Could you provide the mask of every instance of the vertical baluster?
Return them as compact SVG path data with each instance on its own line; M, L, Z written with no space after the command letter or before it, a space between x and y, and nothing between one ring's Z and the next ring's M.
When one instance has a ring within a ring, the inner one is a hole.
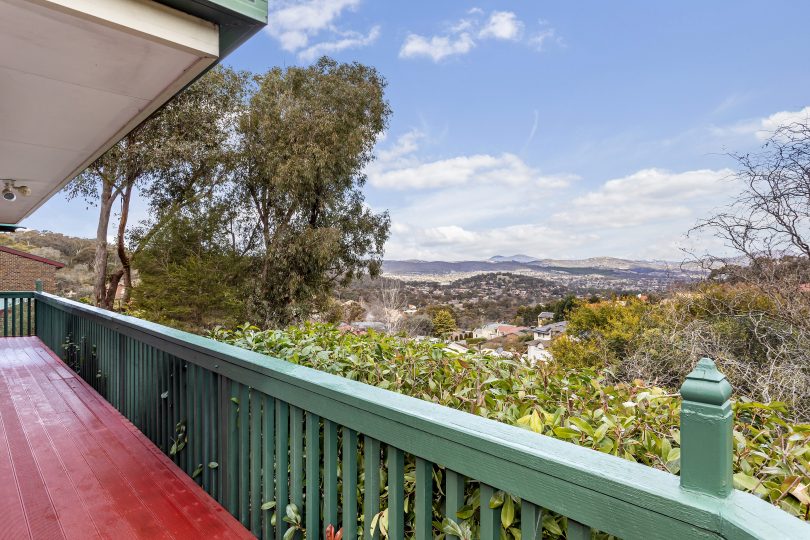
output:
M451 470L447 469L445 471L445 517L453 521L458 522L457 512L465 503L464 497L465 483L465 477ZM459 540L457 536L453 535L447 535L448 540Z
M389 536L392 538L404 538L404 455L402 451L389 445L387 449L387 461L388 483L389 492L388 495L388 516Z
M333 421L324 420L324 474L323 488L324 514L324 527L331 524L338 530L338 479L337 475L338 455L338 451L337 447L338 441L337 426Z
M306 416L306 499L305 520L307 532L307 540L319 540L321 536L320 511L320 502L321 498L320 487L320 417L307 411Z
M300 512L303 507L303 493L304 457L303 410L298 407L292 406L290 408L290 502L296 505Z
M179 361L173 356L168 356L168 360L170 364L172 383L172 403L171 422L169 427L172 438L177 438L177 425L182 421L180 403L182 397L181 395ZM228 381L223 379L223 388L225 392L229 392ZM172 459L179 465L179 456L175 454ZM228 432L225 430L221 436L226 437ZM228 416L223 420L227 423ZM227 437L224 444L227 444Z
M520 517L521 533L521 539L530 540L542 540L542 510L543 509L525 500L521 502L521 513Z
M211 477L215 472L208 466L214 459L212 453L212 442L213 438L211 429L212 417L211 405L214 401L211 394L210 384L212 373L206 369L200 369L201 411L202 447L202 461L203 465L202 482L204 488L209 494L213 494Z
M250 530L257 537L261 535L261 482L262 453L261 448L262 408L263 395L252 388L250 394Z
M345 539L357 540L357 518L358 514L357 501L358 457L357 433L349 428L343 427L342 432L343 437L342 444L342 480L343 494L342 498L343 510L342 525Z
M263 481L262 482L262 498L264 503L274 500L276 474L274 469L275 465L274 449L275 439L275 401L271 396L263 395L263 413L262 417L263 423L263 441L262 464ZM277 502L276 509L262 512L263 540L274 540L275 536L271 521L271 517L274 512L281 511Z
M133 423L140 429L142 429L141 422L141 405L143 397L143 383L141 365L142 352L141 349L141 343L131 339L133 354L133 365L135 373L134 381L135 385L133 395L134 400ZM105 355L98 358L97 372L101 370L101 361Z
M364 469L365 487L363 500L364 506L364 531L363 535L366 540L379 540L379 524L372 529L371 525L373 520L380 511L380 445L379 441L364 435Z
M249 419L250 405L249 390L248 386L240 384L239 401L239 498L239 519L245 527L250 527L250 515L249 517L250 504L248 488L249 476L249 432L250 428Z
M151 441L156 442L155 416L156 412L156 398L155 393L157 382L155 378L154 361L154 353L155 349L152 346L146 345L147 385L146 419L147 435Z
M157 380L156 380L158 396L158 401L157 406L158 412L156 429L157 431L157 439L156 444L162 451L166 452L165 437L165 421L166 407L168 399L168 394L166 394L166 377L163 360L163 351L156 350L157 374Z
M126 385L125 389L126 393L126 402L124 405L124 415L132 421L134 416L132 411L133 407L132 403L134 398L132 397L135 392L135 363L132 359L132 344L129 338L121 334L121 340L123 341L124 361L124 368L127 374L126 379Z
M26 302L27 316L26 321L27 319L27 330L26 335L31 336L32 334L32 303L35 301L30 297Z
M286 531L287 527L282 518L285 514L285 509L289 499L289 406L285 401L276 400L276 462L277 466L276 485L277 495L276 499L277 505L277 518L276 522L277 532L277 538L281 539Z
M227 509L233 515L237 517L239 508L238 491L239 469L238 464L239 460L238 413L238 408L242 405L235 403L239 401L239 383L227 380L229 401L227 412L227 473L224 477L227 483L226 490Z
M490 508L490 501L495 492L494 488L482 483L480 486L480 532L481 540L494 540L500 537L500 509L494 509Z
M225 434L227 429L225 413L230 405L226 391L225 379L221 374L215 373L213 383L216 393L216 404L214 422L214 439L216 443L215 449L218 466L215 481L214 498L224 507L226 502L225 499L225 485L228 472L227 469L227 439Z
M169 399L166 366L165 353L157 348L155 351L156 375L156 407L157 411L156 430L156 435L157 445L165 451L167 447L166 443L167 437L167 424L166 417L168 409L168 403Z
M188 420L189 416L187 400L188 398L188 382L186 361L176 357L176 362L178 366L179 404L179 413L180 421L184 422L186 435L188 434L189 424ZM180 453L180 466L187 474L191 474L191 470L189 466L189 453L187 449ZM236 413L236 407L232 407L234 414ZM236 429L236 423L234 420L234 432ZM236 448L235 443L231 448ZM234 467L231 471L237 471Z
M416 536L416 540L427 540L433 537L432 533L433 469L432 463L421 458L417 457L415 474L416 488L415 502Z
M12 298L11 301L11 312L12 318L11 323L12 337L16 336L16 298Z
M567 540L591 540L591 531L590 527L589 527L569 518L568 523Z
M200 470L198 481L203 486L203 472L206 467L203 461L203 446L205 442L203 433L202 410L202 403L203 399L200 376L202 369L195 364L189 363L188 368L189 385L191 425L189 439L192 452L192 462L193 470Z
M4 330L3 337L9 337L8 326L8 297L3 299L4 304L3 315L3 326Z

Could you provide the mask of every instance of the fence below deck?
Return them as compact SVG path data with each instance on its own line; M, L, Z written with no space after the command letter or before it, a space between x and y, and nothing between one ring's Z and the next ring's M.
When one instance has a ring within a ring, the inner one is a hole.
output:
M288 502L298 506L308 540L320 539L329 524L343 528L345 539L380 538L379 522L387 523L387 537L425 540L441 534L435 524L445 518L458 521L457 513L473 495L480 509L472 515L482 539L500 539L502 522L512 524L511 536L525 540L541 538L544 513L566 516L562 533L572 540L590 539L594 531L629 539L810 538L810 526L754 496L731 489L731 389L710 361L703 360L684 385L681 434L682 477L515 427L255 353L205 338L41 293L36 293L36 334L56 353L65 351L75 370L259 538L282 539L290 524L281 519ZM520 501L491 508L490 501L500 497L503 491ZM406 492L413 520L404 512Z
M2 316L2 323L3 337L27 336L35 335L34 321L35 319L35 293L31 292L4 291L0 293L0 301L2 301L2 312L0 312L0 316Z

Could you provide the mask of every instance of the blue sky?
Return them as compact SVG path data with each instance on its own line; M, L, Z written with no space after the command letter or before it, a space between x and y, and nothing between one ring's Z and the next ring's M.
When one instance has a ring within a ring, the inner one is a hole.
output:
M680 260L682 247L718 249L709 239L684 240L683 234L701 217L724 204L739 188L730 176L734 165L725 152L756 150L768 132L782 122L810 117L810 75L804 59L810 49L810 32L806 31L810 5L802 2L526 2L319 0L271 1L270 26L225 60L236 68L263 71L270 67L309 63L320 54L375 65L388 80L387 96L394 110L389 129L377 149L378 160L368 169L367 203L376 210L390 210L393 229L385 257L457 260L516 253L555 258L601 256ZM59 195L25 222L27 226L86 236L95 234L95 211L80 201L67 202ZM138 203L135 216L144 216L143 205Z

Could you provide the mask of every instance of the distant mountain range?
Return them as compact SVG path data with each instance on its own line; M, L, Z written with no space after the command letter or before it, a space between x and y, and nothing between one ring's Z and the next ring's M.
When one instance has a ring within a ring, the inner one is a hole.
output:
M647 273L651 271L690 272L699 270L693 265L668 261L632 260L609 257L595 257L583 259L540 259L526 255L519 254L508 256L497 255L485 260L455 261L395 260L384 260L384 269L385 273L400 274L478 272L533 270L582 270L587 269L625 271Z
M571 260L563 259L542 259L520 254L508 256L497 255L486 260L454 261L394 260L385 260L383 266L383 273L389 276L412 280L424 279L445 281L482 273L498 272L526 274L553 280L569 278L585 279L589 276L600 277L611 281L620 280L653 280L659 282L666 282L695 279L703 274L695 265L666 261L632 260L609 257L597 257Z

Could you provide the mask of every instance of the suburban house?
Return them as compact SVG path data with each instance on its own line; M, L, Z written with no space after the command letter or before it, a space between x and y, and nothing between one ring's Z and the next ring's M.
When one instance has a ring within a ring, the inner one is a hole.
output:
M0 291L27 291L34 290L38 281L42 283L43 290L49 292L56 292L56 271L65 266L63 263L22 251L0 245Z
M558 336L562 334L566 331L568 323L567 321L562 321L560 322L552 323L541 326L537 328L533 329L533 335L535 340L540 340L547 343L551 341Z
M498 337L498 328L502 325L499 323L490 323L478 328L473 331L473 338L478 339L482 339L489 340Z
M537 321L537 326L542 326L552 321L555 316L553 312L543 311L538 314Z
M496 336L498 337L522 333L531 330L527 327L518 326L506 324L502 324L497 327L496 332Z
M528 348L526 357L531 365L533 365L538 361L542 361L546 362L552 360L553 358L551 354L546 348L548 341L540 339L536 339L527 343Z

